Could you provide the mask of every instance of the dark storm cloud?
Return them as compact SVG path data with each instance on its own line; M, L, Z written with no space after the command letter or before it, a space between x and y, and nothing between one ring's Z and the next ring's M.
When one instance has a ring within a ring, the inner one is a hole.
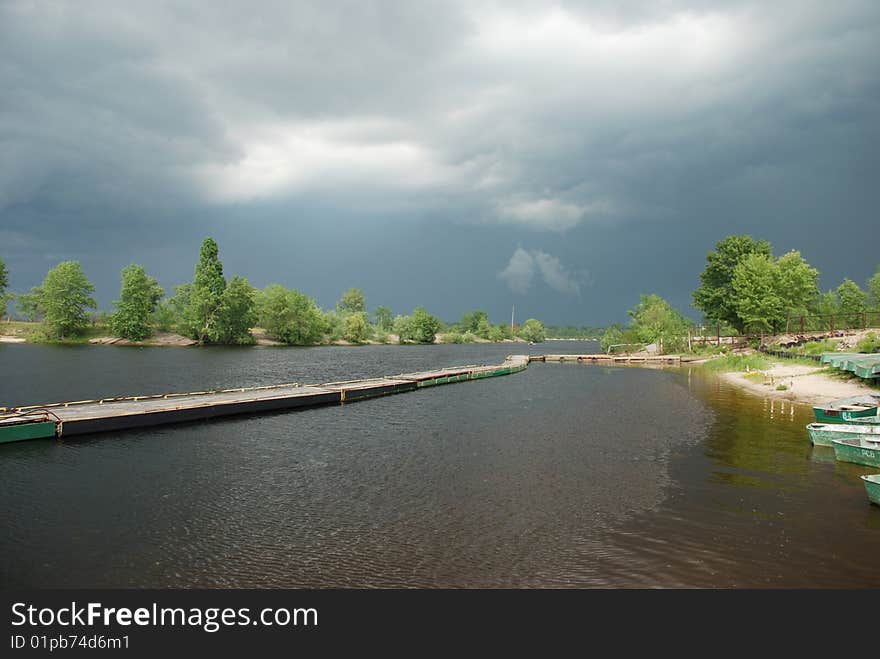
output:
M96 281L103 303L114 297L118 268L133 260L144 262L168 286L189 276L201 235L217 233L227 265L261 285L277 279L312 293L327 307L344 287L362 284L372 301L406 309L422 300L450 319L467 307L482 306L501 317L514 301L553 322L601 323L619 319L641 291L654 290L685 307L708 248L727 233L746 230L773 240L779 250L798 248L836 285L844 275L863 280L880 260L867 242L841 257L845 238L872 228L877 207L880 11L873 2L667 2L265 3L49 3L12 1L0 5L0 254L10 264L16 289L35 284L53 261L78 257ZM430 286L387 272L414 263ZM450 274L449 260L472 259Z

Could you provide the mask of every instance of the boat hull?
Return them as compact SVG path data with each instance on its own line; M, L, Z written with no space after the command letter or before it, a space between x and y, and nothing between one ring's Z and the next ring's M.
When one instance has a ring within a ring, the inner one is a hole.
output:
M861 477L864 483L869 501L874 504L880 506L880 475L863 475Z
M873 447L862 446L858 439L836 439L832 441L835 454L835 458L839 461L847 462L876 467L880 467L880 445Z

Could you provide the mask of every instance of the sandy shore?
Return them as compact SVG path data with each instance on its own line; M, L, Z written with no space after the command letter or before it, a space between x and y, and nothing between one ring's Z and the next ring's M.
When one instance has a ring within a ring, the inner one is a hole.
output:
M746 373L735 372L720 374L723 379L758 395L813 405L823 403L835 399L867 393L878 393L878 390L854 381L841 380L823 371L822 367L815 367L793 364L775 363L768 369L761 371L763 381L748 378ZM779 385L784 385L787 390L776 390Z

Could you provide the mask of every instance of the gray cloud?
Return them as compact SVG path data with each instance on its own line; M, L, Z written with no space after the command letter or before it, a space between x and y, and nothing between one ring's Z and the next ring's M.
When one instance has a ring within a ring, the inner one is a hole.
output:
M460 253L478 235L486 257L471 274L489 299L505 284L560 321L601 322L618 319L639 294L660 250L682 255L649 283L685 306L707 247L731 231L755 231L786 248L797 247L829 276L864 278L875 265L868 245L847 261L834 256L833 243L811 237L832 217L839 235L863 232L876 215L880 100L880 10L874 2L782 3L699 1L570 2L260 3L228 2L202 9L188 3L30 2L11 0L0 7L0 256L13 266L13 282L25 288L41 275L46 253L73 255L109 274L118 265L107 254L129 261L152 249L159 266L183 273L191 264L169 266L170 254L191 254L199 236L212 231L230 236L229 255L262 277L260 250L271 249L272 235L321 235L320 222L413 227L413 240L438 224L445 226L421 267L444 272L444 254ZM528 247L536 237L574 273L589 268L609 297L590 306L609 309L598 319L539 298L531 282L537 276L558 292L578 293L578 281L547 253ZM329 271L342 272L343 231L314 247ZM615 295L621 265L606 245L621 245L641 264ZM521 262L499 281L494 264L524 244ZM386 284L389 298L408 304L415 284ZM113 299L116 281L106 281L104 299ZM373 275L363 271L339 274L347 280ZM372 258L364 266L379 268L382 258Z
M527 251L520 247L515 250L507 265L498 275L508 286L512 292L520 294L528 293L536 276L540 275L546 285L559 293L572 294L580 294L580 284L576 277L568 273L558 258L540 250Z

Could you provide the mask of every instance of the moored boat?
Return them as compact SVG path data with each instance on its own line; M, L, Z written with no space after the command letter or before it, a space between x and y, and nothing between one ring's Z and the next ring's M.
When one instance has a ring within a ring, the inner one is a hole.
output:
M862 475L861 478L864 483L869 501L877 505L880 505L880 475Z
M835 452L835 458L839 461L848 462L876 467L880 467L880 443L873 446L863 446L859 438L847 438L845 439L835 439L831 441Z
M862 394L862 395L839 399L830 402L820 406L813 407L815 417L817 422L824 423L845 423L853 419L869 417L877 417L880 413L877 408L880 403L880 395L872 394Z
M838 424L811 423L806 426L811 440L814 445L831 447L833 439L859 439L862 445L871 446L880 443L880 425Z

